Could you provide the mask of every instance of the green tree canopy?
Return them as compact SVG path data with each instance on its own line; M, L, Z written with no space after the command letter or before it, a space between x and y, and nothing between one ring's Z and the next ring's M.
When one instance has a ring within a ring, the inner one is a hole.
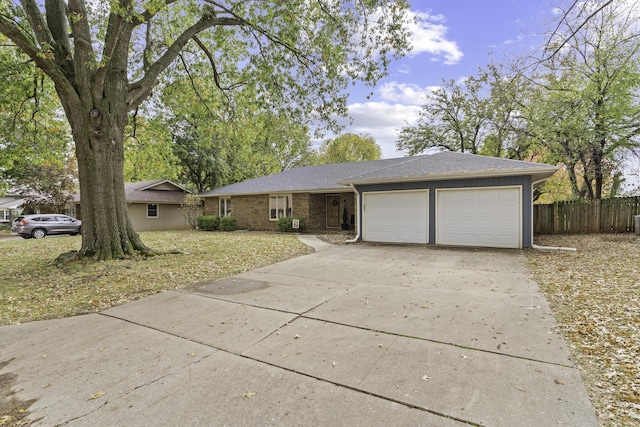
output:
M600 200L607 181L615 194L620 183L620 153L640 147L640 34L638 30L640 19L636 8L626 2L612 2L602 5L587 2L572 6L563 16L547 48L556 52L543 62L537 78L540 90L531 103L534 107L548 112L548 117L539 117L534 121L535 127L534 132L540 143L554 159L564 164L571 180L574 196ZM593 17L585 21L584 17L590 13ZM535 116L535 110L531 109L531 116ZM577 178L578 173L582 175L581 180Z
M17 47L0 34L0 75L0 179L4 184L5 190L13 187L26 180L37 186L36 177L51 179L46 175L33 174L39 167L65 169L72 156L71 137L68 124L61 111L59 102L52 83ZM49 182L40 182L44 187Z
M381 157L381 151L380 147L372 136L363 136L351 133L346 133L334 139L328 140L322 144L317 153L316 160L316 164L327 164L351 162L358 162L370 160L379 160Z
M243 86L251 87L264 108L287 112L305 126L315 121L319 128L334 125L336 115L346 115L346 89L356 80L371 86L386 74L389 62L408 51L406 3L402 1L263 1L227 0L222 1L168 0L89 2L82 0L21 0L19 4L9 0L0 0L0 32L12 40L53 83L70 125L77 157L83 218L82 246L78 255L102 260L121 257L136 252L153 253L141 240L129 221L124 190L124 161L125 131L130 113L135 112L150 95L166 71L180 62L205 64L213 70L215 86L224 91Z
M510 67L491 64L477 74L464 79L445 81L441 87L429 95L416 124L405 126L400 133L396 147L413 155L432 147L442 147L451 150L524 160L542 161L561 165L573 198L599 199L605 194L616 195L622 183L621 170L625 156L640 150L640 16L629 2L569 2L568 9L558 17L558 22L552 23L548 44L540 47L539 55L513 59Z

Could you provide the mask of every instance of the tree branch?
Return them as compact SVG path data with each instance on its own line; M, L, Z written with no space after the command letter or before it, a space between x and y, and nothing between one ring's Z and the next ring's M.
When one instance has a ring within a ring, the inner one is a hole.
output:
M151 12L147 10L132 19L132 23L134 27L145 23L150 21L155 15L158 12ZM171 5L172 4L176 2L178 0L165 0L165 6Z
M222 91L231 90L242 85L244 83L240 82L236 83L228 87L221 87L220 77L219 73L218 73L214 57L206 46L202 42L197 36L194 36L193 39L203 52L204 52L208 59L212 69L214 73L214 81L217 87Z
M559 52L587 23L591 19L615 0L607 0L599 7L593 12L575 29L566 37L564 39L556 49L547 57L542 59L542 62L549 60L559 53ZM574 7L579 2L576 0L574 2L567 12L566 11L562 20L561 20L547 43L547 47L551 43L551 39L557 32L561 24L565 21L568 14Z
M234 18L222 17L217 17L214 15L206 14L196 23L184 31L158 60L151 65L143 78L129 85L129 91L128 110L130 111L136 108L150 93L160 73L166 69L174 60L189 40L202 31L215 26L231 26L244 25L243 21Z
M20 0L29 23L38 43L44 48L50 46L53 38L48 26L44 20L43 16L36 3L35 0Z
M52 36L52 42L57 64L64 69L68 67L71 54L71 48L67 26L66 3L62 0L45 0L45 7L47 23Z
M303 55L296 48L270 33L270 32L243 18L225 6L214 0L203 0L206 2L219 8L226 13L230 14L234 18L240 21L242 25L254 30L275 44L283 47L296 56L305 67L310 68L305 63Z
M99 67L94 77L94 97L99 96L102 90L106 76L107 68L105 63L109 61L114 56L124 21L118 14L110 13L107 25L104 45L101 59L103 63Z
M91 85L89 67L93 58L92 55L93 49L87 11L83 0L68 0L70 14L74 14L74 19L71 20L72 36L74 40L74 49L75 57L73 62L74 68L74 85L81 86L88 89ZM88 95L92 92L88 90L81 92ZM84 99L84 102L90 106L89 99Z
M61 94L61 96L65 96L69 103L73 104L78 102L78 95L68 78L62 73L61 69L38 48L29 37L23 33L16 23L4 15L0 15L0 32L13 41L25 54L31 58L40 69L52 79L57 89Z
M208 114L212 120L215 120L215 116L210 109L208 104L202 97L196 86L195 82L190 71L186 62L181 52L179 57L186 72L193 90L197 97L205 108L207 110Z

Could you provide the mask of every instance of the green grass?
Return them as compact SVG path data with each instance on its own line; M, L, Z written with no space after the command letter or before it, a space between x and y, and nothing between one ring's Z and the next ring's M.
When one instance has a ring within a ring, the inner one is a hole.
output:
M142 232L141 237L148 246L159 251L177 250L182 253L147 258L141 257L97 263L93 262L71 264L58 268L52 263L60 253L80 249L81 236L23 240L19 239L0 239L0 325L14 324L37 320L63 317L98 311L155 293L235 274L308 253L310 249L299 241L296 236L272 233L175 231L177 232Z

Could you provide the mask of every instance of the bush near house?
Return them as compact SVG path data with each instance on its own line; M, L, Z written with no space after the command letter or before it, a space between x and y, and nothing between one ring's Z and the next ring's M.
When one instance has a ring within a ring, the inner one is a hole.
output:
M211 231L216 230L220 228L220 217L213 215L208 216L199 216L197 219L197 225L198 229L207 231Z
M220 230L225 231L235 231L236 229L236 219L233 217L221 217L219 221L219 226Z
M302 216L297 218L282 218L278 219L277 223L277 227L279 231L284 232L301 232L306 230L306 225L305 220ZM293 221L296 220L299 222L299 228L293 228Z

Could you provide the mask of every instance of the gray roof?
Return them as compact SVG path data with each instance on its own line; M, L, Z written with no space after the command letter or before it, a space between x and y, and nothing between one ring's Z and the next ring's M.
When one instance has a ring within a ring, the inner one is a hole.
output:
M357 174L367 173L381 168L406 161L406 158L398 158L373 161L345 163L300 167L291 169L278 173L241 182L218 188L201 194L201 196L211 196L235 194L257 194L273 192L314 192L348 190L348 185L337 184L339 180L345 179Z
M442 151L434 154L363 162L300 167L275 174L238 183L212 190L200 196L210 196L249 194L259 194L273 192L315 192L348 190L350 184L421 181L519 175L531 175L534 182L546 179L557 170L557 166L455 152Z
M339 182L343 184L348 183L360 184L369 183L421 181L499 176L522 175L532 175L535 181L547 178L557 170L557 166L501 158L446 151L442 151L434 154L421 156L407 157L405 162L385 168L380 168L371 172L355 175Z
M182 204L187 191L181 186L168 180L150 180L148 181L142 181L134 183L125 183L125 195L127 202L148 203Z
M24 204L26 200L25 199L14 197L9 196L5 197L0 197L0 210L6 210L10 209L15 210L13 209L18 209Z
M165 179L159 179L157 180L151 180L136 182L128 182L124 184L125 195L127 203L147 203L170 204L180 204L184 202L185 194L189 192L180 185ZM80 194L74 195L74 203L80 203Z

